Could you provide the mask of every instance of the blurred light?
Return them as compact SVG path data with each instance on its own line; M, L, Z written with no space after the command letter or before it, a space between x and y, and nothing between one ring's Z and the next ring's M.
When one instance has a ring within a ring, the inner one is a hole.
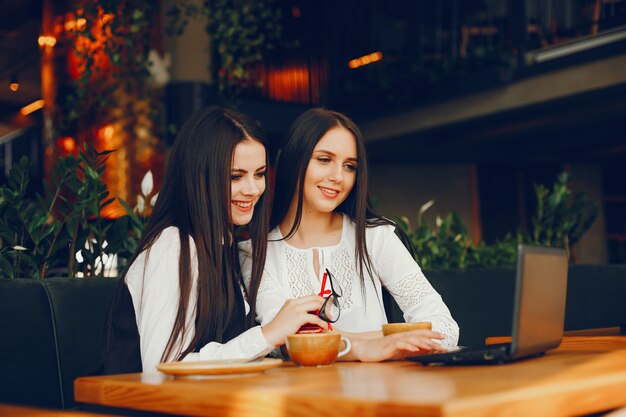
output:
M19 87L20 87L17 75L18 74L14 73L11 76L10 83L10 87L11 91L15 92L18 91Z
M112 143L112 141L114 133L114 129L113 125L108 125L104 126L98 130L98 134L100 138L104 144L106 149L114 147Z
M613 43L625 40L626 38L626 33L623 29L618 27L607 31L604 33L562 44L543 49L531 55L531 58L534 63L541 63L560 58Z
M30 114L44 107L45 103L44 99L40 99L23 107L20 111L20 115L21 114L25 116Z
M49 47L54 47L57 41L55 37L54 36L44 35L40 35L38 39L38 43L40 47L48 46Z
M290 65L285 68L269 69L267 81L268 97L273 100L290 102L307 103L311 102L311 92L309 68L299 65Z
M101 22L102 24L106 24L112 20L113 20L114 16L114 14L112 13L104 13L101 18Z
M85 18L79 18L75 20L71 19L67 20L64 25L66 31L80 30L82 31L86 26L87 22Z
M65 136L58 139L57 140L57 146L63 150L66 154L70 154L75 152L77 148L75 139L69 136Z
M376 62L382 60L382 53L379 51L373 53L357 58L350 60L348 64L349 68L353 69Z
M300 8L296 6L292 6L291 9L291 13L294 18L300 18L302 15Z

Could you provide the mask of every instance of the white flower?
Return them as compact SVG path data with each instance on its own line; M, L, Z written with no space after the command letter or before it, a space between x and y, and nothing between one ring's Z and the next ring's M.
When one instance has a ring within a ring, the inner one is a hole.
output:
M150 200L150 206L153 207L155 206L158 196L159 193L156 193Z
M15 245L17 246L13 246L13 249L17 251L23 251L27 250L27 248L19 245Z
M142 194L146 197L152 192L153 188L153 176L150 170L148 170L141 182L141 190Z
M432 198L431 200L427 202L420 207L419 213L420 215L422 214L430 208L435 202L434 198L433 200Z
M162 57L156 50L153 49L149 51L148 59L149 63L148 68L153 82L157 87L161 87L167 84L170 79L171 54L167 53Z
M436 217L436 225L439 229L443 223L443 219L438 215Z
M145 207L145 200L143 196L139 195L137 197L137 204L135 208L135 211L141 213L144 211Z

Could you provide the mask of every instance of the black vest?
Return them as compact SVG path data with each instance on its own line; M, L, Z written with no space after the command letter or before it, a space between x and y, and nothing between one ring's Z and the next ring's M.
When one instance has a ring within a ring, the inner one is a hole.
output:
M102 357L102 375L113 374L142 372L142 366L140 348L140 336L137 329L135 312L131 296L127 286L122 278L110 307L105 329L105 342ZM240 291L235 291L235 304L232 318L225 324L224 341L229 341L247 330L245 307L243 296ZM198 351L210 341L202 341L193 350ZM221 316L226 318L226 312Z

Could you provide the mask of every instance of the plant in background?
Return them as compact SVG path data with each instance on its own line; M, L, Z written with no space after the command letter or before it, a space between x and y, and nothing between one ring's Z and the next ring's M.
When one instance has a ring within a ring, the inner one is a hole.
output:
M281 40L282 34L281 10L274 4L274 0L259 1L255 0L205 0L201 3L189 0L176 0L167 13L169 18L168 31L171 35L180 35L191 18L203 17L207 19L207 31L218 60L215 70L218 78L218 93L227 98L236 96L241 90L251 86L258 86L258 81L251 77L250 66L263 61L269 51L273 50Z
M423 219L423 215L434 203L433 199L421 206L417 216L417 228L412 231L409 219L405 217L401 217L394 219L399 227L409 236L414 247L417 261L423 268L439 269L454 268L461 268L466 266L468 252L471 242L468 237L467 230L457 213L453 212L442 218L438 216L436 221L437 229L432 231Z
M3 277L16 278L44 278L52 274L60 274L72 276L103 276L107 268L106 261L115 255L126 256L133 253L136 242L136 230L132 234L128 216L108 220L101 215L102 209L113 202L101 179L106 159L111 151L99 152L87 144L78 157L70 156L58 159L50 174L50 181L45 184L44 196L37 195L34 200L26 195L28 183L28 160L24 157L11 170L7 184L0 187L0 265ZM134 229L136 225L131 217Z
M57 239L62 229L58 223L50 222L52 215L52 209L48 203L54 204L55 197L50 198L47 205L41 198L37 203L26 198L26 192L29 181L28 173L29 163L27 157L22 157L18 163L14 165L9 174L7 184L0 187L0 264L2 275L12 278L26 276L44 276L48 266L56 259L55 255L58 250ZM60 181L67 181L69 177L63 176ZM74 161L67 161L69 166Z
M548 246L565 247L569 253L571 248L591 226L598 216L600 204L596 201L589 201L583 192L572 193L569 187L570 178L568 173L563 172L558 177L551 190L540 184L535 184L535 191L537 199L537 208L532 220L532 230L528 242Z
M466 265L468 267L490 267L515 266L517 259L517 245L523 242L523 238L522 234L518 233L515 235L509 234L503 239L489 245L481 242L477 245L469 246Z
M134 208L131 208L126 202L121 199L117 199L125 209L130 220L130 238L125 241L126 245L124 247L125 253L131 256L136 252L138 242L141 238L149 217L158 197L158 192L153 194L154 189L152 172L148 171L142 180L141 185L141 193L137 197L137 202Z
M409 236L415 249L416 260L423 268L438 269L454 268L510 266L515 265L517 258L517 246L521 243L525 243L566 248L571 257L571 248L591 226L598 216L599 206L598 202L588 200L583 192L572 193L569 187L570 179L568 173L562 173L558 177L551 190L542 185L535 184L537 203L536 211L532 221L533 227L531 233L523 233L519 231L515 234L510 234L501 240L489 245L482 242L475 246L469 238L467 230L459 216L454 211L443 218L437 216L436 229L431 230L423 220L423 215L434 203L434 199L420 207L417 218L417 227L413 230L408 219L404 217L395 218L398 227Z
M122 150L110 157L108 164L118 170L119 180L111 176L103 178L112 194L126 196L134 193L135 178L140 177L147 168L158 166L162 155L160 139L165 130L161 85L167 81L168 75L165 62L157 51L159 32L155 22L159 21L161 2L138 0L104 0L96 2L76 1L68 3L68 11L63 17L63 51L67 58L67 67L58 68L59 93L55 97L56 106L49 107L54 111L54 123L46 125L46 162L50 165L55 163L60 149L53 141L60 136L71 136L77 143L88 142L99 148L114 148Z
M127 230L127 220L124 216L116 219L106 219L101 214L103 209L115 201L110 195L101 179L106 166L106 159L112 151L97 152L92 146L85 146L79 157L77 181L72 190L74 194L71 210L65 216L66 227L70 232L70 241L68 267L68 273L72 276L79 274L83 276L103 276L108 268L106 262L111 259L122 250L124 243L128 237ZM78 247L80 249L79 263L74 262Z
M152 87L150 83L150 75L151 30L160 10L158 2L138 0L103 0L96 2L76 2L71 13L73 20L66 21L67 38L71 41L73 61L76 67L76 76L69 86L71 91L66 96L64 122L68 123L77 119L98 120L111 118L110 109L120 106L119 95L142 99L152 96Z

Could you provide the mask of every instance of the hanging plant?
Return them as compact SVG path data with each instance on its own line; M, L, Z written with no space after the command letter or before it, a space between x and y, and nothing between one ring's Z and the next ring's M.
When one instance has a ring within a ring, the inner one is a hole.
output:
M66 111L65 122L71 122L79 118L85 118L91 121L110 117L110 109L118 105L118 96L146 97L150 95L152 88L150 84L150 64L151 38L155 20L159 11L158 2L149 2L137 0L105 0L97 2L77 1L67 16L65 22L65 31L70 50L68 57L69 86L70 90L65 103Z
M202 3L185 0L177 0L167 12L169 19L167 32L171 35L181 35L190 19L202 17L207 21L206 29L209 35L212 49L218 61L215 68L210 69L217 74L219 94L227 98L232 98L248 87L258 87L260 82L253 75L251 69L254 64L262 62L270 51L276 48L282 37L281 9L271 0L260 1L254 0L206 0Z
M160 56L154 48L160 36L159 30L160 2L137 0L107 0L91 2L81 0L70 3L69 11L64 15L63 26L67 61L66 76L59 78L59 89L54 119L55 131L53 137L68 136L75 138L78 144L88 143L100 150L120 149L106 162L110 168L103 180L112 194L123 199L135 194L142 174L149 169L155 170L158 179L160 173L158 169L162 156L159 139L164 133L163 108L157 81L164 82L160 76L158 81L153 73L154 64ZM118 216L124 214L124 210L117 202L107 208L107 215ZM51 156L48 165L52 165L60 152L53 144L48 144L47 155Z

